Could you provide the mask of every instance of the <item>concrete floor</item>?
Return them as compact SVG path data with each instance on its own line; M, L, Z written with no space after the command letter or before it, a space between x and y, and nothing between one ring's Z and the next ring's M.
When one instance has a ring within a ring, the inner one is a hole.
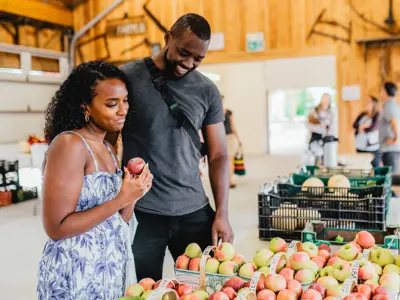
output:
M42 225L41 218L33 216L33 208L35 204L34 200L0 209L0 299L36 299L36 279L37 267L46 238ZM237 178L238 188L231 190L229 207L231 224L235 233L235 239L234 244L238 253L243 254L247 259L251 259L255 251L261 247L266 246L267 242L262 242L258 239L257 220L257 194L261 183L274 179L279 175L285 175L293 171L300 162L300 157L278 156L250 156L246 158L247 176ZM173 262L168 252L165 259L164 278L174 277ZM209 185L205 183L206 190L210 192Z

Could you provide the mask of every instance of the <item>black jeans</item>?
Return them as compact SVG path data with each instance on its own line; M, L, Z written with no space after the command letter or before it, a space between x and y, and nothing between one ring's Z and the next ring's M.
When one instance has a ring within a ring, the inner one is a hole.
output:
M208 246L212 244L212 226L215 216L214 210L208 205L207 206L195 212L181 216L162 216L136 211L135 213L139 224L136 233L132 247L132 250L135 257L136 272L138 281L144 278L148 277L152 278L156 281L162 278L163 266L165 251L167 247L170 251L175 262L177 257L183 254L187 245L193 242L198 243L203 250Z
M357 148L357 153L370 153L374 155L374 157L372 161L371 162L371 163L374 169L375 168L376 168L380 166L380 154L379 150L375 151L370 151L358 150Z
M385 167L386 166L391 166L392 168L392 173L397 173L398 171L398 161L400 152L386 152L382 153L382 161Z

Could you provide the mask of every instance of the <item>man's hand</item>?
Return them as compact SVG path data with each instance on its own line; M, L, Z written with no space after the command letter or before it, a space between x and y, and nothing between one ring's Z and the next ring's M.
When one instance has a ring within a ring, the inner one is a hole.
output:
M396 139L387 139L385 142L385 144L390 145L397 144L398 142L398 140Z
M212 241L214 246L218 246L217 245L219 238L222 238L222 242L227 242L232 243L234 238L234 234L227 218L225 217L216 216L212 227Z

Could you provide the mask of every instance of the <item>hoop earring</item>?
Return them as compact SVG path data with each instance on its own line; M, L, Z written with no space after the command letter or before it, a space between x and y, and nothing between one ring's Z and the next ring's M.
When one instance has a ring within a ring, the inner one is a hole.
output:
M89 114L86 113L84 118L85 118L86 123L89 123L90 119Z

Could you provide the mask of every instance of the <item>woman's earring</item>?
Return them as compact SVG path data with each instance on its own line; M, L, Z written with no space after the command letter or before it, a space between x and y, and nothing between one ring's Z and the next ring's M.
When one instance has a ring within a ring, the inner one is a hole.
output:
M86 123L89 123L90 119L89 114L87 113L85 113L85 119Z

